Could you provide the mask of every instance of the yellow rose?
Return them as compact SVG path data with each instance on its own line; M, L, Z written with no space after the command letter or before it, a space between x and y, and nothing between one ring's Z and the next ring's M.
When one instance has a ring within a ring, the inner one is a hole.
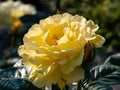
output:
M22 16L26 14L35 14L36 12L36 11L35 7L29 4L25 4L20 1L16 1L8 0L9 1L1 2L0 4L0 8L2 8L10 13L13 18L13 19L17 19Z
M103 37L95 33L97 31L98 27L98 26L94 24L91 20L88 21L82 16L77 15L73 16L67 13L63 13L65 14L57 14L49 17L40 21L40 23L38 24L33 25L28 32L24 37L24 45L20 45L18 52L21 57L24 64L33 67L29 75L29 79L35 86L40 88L46 86L50 86L53 84L57 84L62 88L66 85L64 84L69 84L75 81L76 81L80 80L84 78L84 71L81 66L82 62L83 62L84 50L84 46L85 46L87 42L92 43L97 47L101 47L105 40Z
M5 30L3 29L7 30L11 29L13 24L13 22L11 18L9 13L6 11L0 8L0 30Z

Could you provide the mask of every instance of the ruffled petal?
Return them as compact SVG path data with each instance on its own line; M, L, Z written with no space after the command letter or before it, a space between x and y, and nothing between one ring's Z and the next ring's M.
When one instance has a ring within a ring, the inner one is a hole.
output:
M98 35L97 35L94 37L95 38L89 41L95 45L95 47L101 47L105 41L105 40L102 36Z
M62 77L61 73L62 74L57 64L53 64L55 65L50 66L48 70L48 72L44 73L40 72L43 71L42 68L38 68L33 74L30 74L29 80L37 87L41 88L46 86L49 87L53 84L57 84L59 80L60 82L61 80L61 75Z
M98 29L99 28L97 24L96 26L92 20L88 20L90 21L87 21L86 27L89 27L92 32L96 32Z
M79 55L74 58L70 60L65 64L64 65L60 65L61 71L62 69L63 74L68 74L72 72L76 66L78 66L82 64L84 52L84 48L83 48L80 53Z
M71 84L73 82L78 81L84 79L84 75L85 77L84 72L84 71L82 67L76 67L71 73L67 74L64 76L64 81L65 79L67 84Z
M44 54L38 54L33 50L26 49L24 46L20 46L18 52L19 50L19 54L22 58L23 56L23 58L22 62L27 65L37 65L35 66L42 64L42 65L51 64L55 61L54 60L48 57Z

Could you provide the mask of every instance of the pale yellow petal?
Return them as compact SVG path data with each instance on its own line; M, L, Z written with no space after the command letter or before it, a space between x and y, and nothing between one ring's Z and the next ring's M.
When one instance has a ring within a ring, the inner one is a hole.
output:
M92 30L92 32L96 32L98 29L99 28L97 24L96 26L92 20L88 20L90 21L87 21L87 23L86 27L90 27L90 30Z
M61 80L61 75L62 77L61 72L58 66L58 65L55 64L51 66L49 71L46 73L41 73L41 71L37 70L36 71L32 76L31 74L29 80L36 86L40 88L45 87L45 86L49 87L53 84L57 84L57 82Z
M86 20L83 16L75 15L73 18L73 22L77 22L76 21L82 26L85 26L86 24Z
M25 34L25 37L28 38L41 35L42 33L43 35L43 32L39 25L40 24L36 24L32 26L29 30L27 34Z
M34 49L37 47L37 51L39 47L40 46L44 46L45 44L45 43L42 38L42 37L44 34L44 33L41 29L38 24L34 24L36 25L33 25L26 35L25 35L23 39L24 43L24 47L25 46L27 47L25 48Z
M66 59L72 57L69 55L75 56L73 55L76 51L73 49L60 50L58 51L50 50L49 48L45 47L41 47L39 48L41 52L42 53L43 53L47 55L47 57L51 58L51 59L59 61L60 60Z
M82 48L85 43L85 40L81 40L83 39L79 40L75 40L70 42L62 43L59 45L58 46L60 49L65 50L70 49L74 49L80 47L78 48Z
M51 59L44 54L38 54L33 50L29 50L24 47L25 46L20 46L18 52L21 57L23 57L23 58L22 62L27 65L38 65L43 64L41 65L51 64L55 61Z
M77 67L70 73L65 75L64 78L65 79L67 84L70 84L76 81L78 81L84 79L84 75L85 77L84 73L85 75L83 68L81 67Z
M60 67L62 71L64 74L68 74L72 72L75 68L76 67L81 65L83 61L84 49L84 47L79 54L77 54L79 55L74 58L70 60L65 64L64 65L60 65Z
M95 45L95 47L101 47L105 41L105 40L102 36L98 35L97 35L94 37L95 38L89 41Z
M59 22L60 23L68 23L72 21L72 15L68 14L69 13L64 13L64 15L63 13Z

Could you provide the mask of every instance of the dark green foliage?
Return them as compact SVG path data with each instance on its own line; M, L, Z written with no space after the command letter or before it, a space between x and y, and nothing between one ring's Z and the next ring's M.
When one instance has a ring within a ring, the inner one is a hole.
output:
M7 69L1 69L0 72L0 90L41 90L37 88L30 83L27 79L27 77L31 68L29 67L27 67L21 64L21 61L19 61L14 65L15 66Z
M37 23L42 19L46 18L48 15L47 13L37 12L37 14L33 15L26 15L20 18L20 20L21 20L23 24L33 23L33 24Z
M86 90L113 90L111 87L105 84L98 82L94 82L96 83L92 83Z
M90 74L91 76L91 81L96 81L107 84L120 84L120 67L119 67L112 65L102 65L95 67L91 70Z
M112 55L106 59L105 64L109 64L108 65L110 64L118 66L120 66L120 53Z
M96 90L100 90L98 89L103 90L111 90L110 86L107 85L109 85L120 84L120 53L116 54L115 54L111 56L106 59L104 64L100 65L97 66L91 69L90 74L90 80L88 90L93 90L91 89Z

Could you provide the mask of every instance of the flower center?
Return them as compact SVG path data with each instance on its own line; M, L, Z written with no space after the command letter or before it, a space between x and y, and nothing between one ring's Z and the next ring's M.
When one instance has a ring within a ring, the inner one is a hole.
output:
M47 44L51 46L53 45L57 45L57 41L61 38L57 36L60 36L56 34L54 35L50 38L47 39Z
M64 34L63 30L65 26L65 24L61 24L63 25L49 25L47 26L48 32L47 31L46 43L51 46L56 45L58 44L58 40L60 40L61 36L62 38Z

